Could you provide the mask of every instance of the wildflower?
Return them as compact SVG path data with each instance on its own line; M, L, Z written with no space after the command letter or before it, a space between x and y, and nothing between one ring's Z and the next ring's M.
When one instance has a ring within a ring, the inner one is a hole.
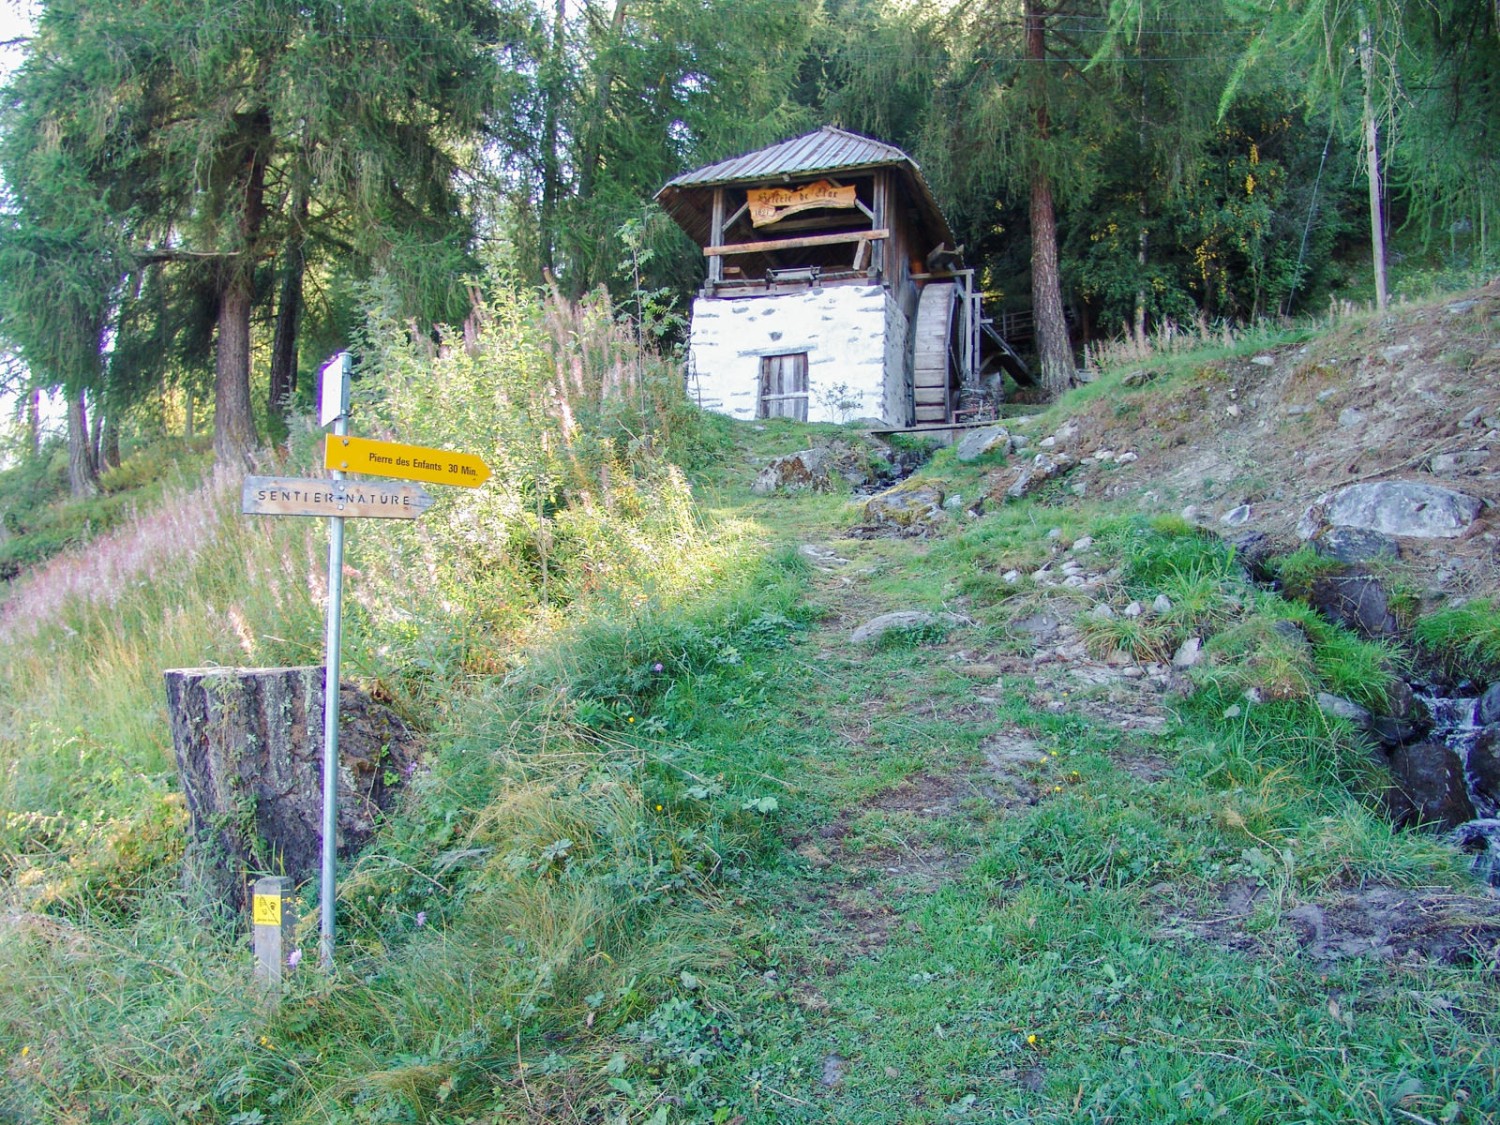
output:
M24 1058L28 1056L30 1050L28 1044L27 1046L23 1046L20 1052L20 1057Z
M1027 1035L1026 1041L1028 1046L1035 1046L1037 1042L1037 1037L1035 1033L1032 1033Z
M289 968L294 968L299 964L302 957L302 950L299 948L294 950L287 956L286 963Z
M655 804L655 811L659 812L663 811L663 804Z
M415 919L416 925L419 927L425 926L427 919L427 913L424 911L420 911L416 914Z
M663 664L660 661L654 664L652 669L654 673L659 673L663 672L664 668Z
M635 716L628 716L626 722L632 725L635 721Z

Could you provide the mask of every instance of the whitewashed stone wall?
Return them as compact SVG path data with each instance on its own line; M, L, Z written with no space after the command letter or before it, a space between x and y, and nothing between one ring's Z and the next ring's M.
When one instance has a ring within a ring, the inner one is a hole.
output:
M887 321L892 312L902 325L905 319L880 285L836 286L772 296L695 299L692 310L688 390L703 408L747 420L757 415L761 356L808 352L809 421L833 422L865 417L904 422L904 407L891 414L892 386L887 371L892 346L899 355L906 347L904 328L894 333L895 343L888 342ZM843 414L831 404L835 397L859 400ZM897 364L894 377L897 398L904 392L902 368ZM833 390L840 385L847 389L847 396Z
M909 321L893 294L886 292L885 382L884 411L878 416L888 423L904 426L910 423L911 398L908 393L908 378L912 361L909 337Z

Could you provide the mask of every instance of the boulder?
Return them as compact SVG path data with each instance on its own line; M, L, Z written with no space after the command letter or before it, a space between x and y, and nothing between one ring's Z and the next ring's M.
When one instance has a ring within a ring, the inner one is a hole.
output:
M1010 435L1008 430L1000 426L986 426L967 431L955 446L955 456L960 462L969 463L996 452L1005 453L1009 448Z
M836 441L826 444L773 459L760 472L750 488L755 495L770 495L775 493L810 490L817 492L845 491L866 483L871 479L871 470L865 455L846 442Z
M1355 569L1341 574L1326 574L1313 577L1305 595L1309 604L1331 622L1343 625L1368 640L1391 637L1399 633L1399 624L1390 609L1383 583L1367 572Z
M1420 538L1452 538L1462 535L1477 519L1485 503L1480 498L1455 490L1433 485L1407 481L1387 481L1352 485L1320 497L1304 514L1298 529L1303 538L1312 538L1326 526L1362 528L1390 535Z
M1367 709L1343 697L1320 691L1316 696L1316 703L1320 711L1331 717L1348 721L1358 728L1363 730L1370 726L1373 717Z
M1469 750L1467 764L1468 774L1472 777L1475 795L1492 806L1492 811L1500 805L1500 725L1490 725L1481 730Z
M945 498L944 491L935 484L924 482L905 482L870 498L862 507L863 526L868 531L906 536L920 536L928 534L948 518L943 506Z
M1431 740L1396 749L1390 755L1392 785L1385 794L1386 807L1397 825L1437 825L1449 830L1475 818L1475 810L1465 786L1464 769L1457 755L1442 742Z
M1481 725L1488 725L1500 723L1500 681L1489 686L1480 697L1476 709L1476 721Z
M935 613L919 611L897 611L879 616L859 626L851 635L851 642L859 644L876 642L887 633L896 630L906 630L932 626L957 626L975 624L971 619L952 613Z
M1313 549L1321 556L1349 563L1363 562L1382 557L1394 559L1400 557L1400 549L1396 540L1390 536L1377 531L1354 527L1330 527L1312 540Z
M244 907L247 879L260 874L288 875L301 882L320 868L322 829L322 764L324 733L324 668L312 666L284 668L193 668L164 672L174 753L190 819L183 874L185 885L236 911ZM397 714L347 683L340 689L337 846L340 857L351 857L373 836L381 809L388 807L419 751L418 737Z

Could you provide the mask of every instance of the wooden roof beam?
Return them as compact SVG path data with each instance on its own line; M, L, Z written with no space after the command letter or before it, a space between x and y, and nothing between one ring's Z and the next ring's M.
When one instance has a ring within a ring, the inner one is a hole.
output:
M888 239L891 233L887 228L878 230L846 232L786 239L771 240L704 247L703 252L706 257L710 257L791 250L858 242L878 241Z

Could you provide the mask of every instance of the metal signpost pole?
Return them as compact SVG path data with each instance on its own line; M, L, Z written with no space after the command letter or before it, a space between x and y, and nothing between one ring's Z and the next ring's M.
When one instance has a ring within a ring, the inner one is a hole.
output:
M329 519L330 530L325 691L325 743L323 765L323 801L319 956L324 971L333 969L335 936L338 735L344 536L344 516L332 515ZM335 435L347 436L351 358L345 351L323 368L322 408L320 412L323 425L333 420ZM333 471L334 480L344 480L344 472Z

